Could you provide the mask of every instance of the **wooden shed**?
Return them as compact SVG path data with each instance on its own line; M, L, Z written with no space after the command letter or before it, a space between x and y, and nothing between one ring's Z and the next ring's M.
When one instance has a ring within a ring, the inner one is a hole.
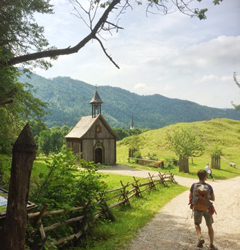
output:
M73 152L81 158L87 161L92 161L96 163L100 163L110 165L116 164L116 136L113 131L104 118L101 113L101 104L103 103L97 91L96 90L95 94L90 103L92 106L92 116L83 116L80 120L72 130L65 137L67 142L67 146L73 150Z

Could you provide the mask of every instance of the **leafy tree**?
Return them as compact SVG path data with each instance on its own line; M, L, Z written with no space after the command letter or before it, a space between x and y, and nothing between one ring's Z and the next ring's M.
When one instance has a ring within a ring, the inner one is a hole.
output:
M51 150L51 133L50 129L46 129L48 130L42 130L44 131L40 132L38 140L39 150L41 152L48 156L50 154Z
M175 153L179 158L179 171L182 172L189 173L189 157L197 157L202 155L204 151L204 146L200 136L194 131L190 129L182 128L178 128L180 129L175 130L171 133L167 133L167 139L169 148L175 152Z
M0 127L0 152L6 153L10 152L11 146L20 131L26 122L27 119L29 121L34 120L40 120L45 114L44 110L46 106L43 102L33 96L30 91L32 85L22 84L18 82L18 74L15 69L12 68L9 72L4 71L0 69L0 119L1 120ZM13 98L9 98L9 93L15 97Z
M61 149L64 144L65 140L64 136L68 133L69 129L67 126L63 126L65 127L59 128L57 127L49 129L44 130L40 132L38 139L39 148L40 152L42 152L47 155L49 155L49 153L56 153L60 152Z
M38 141L38 139L40 132L47 129L47 125L40 119L33 119L35 120L31 120L30 123L32 130L33 135L35 139L35 141Z

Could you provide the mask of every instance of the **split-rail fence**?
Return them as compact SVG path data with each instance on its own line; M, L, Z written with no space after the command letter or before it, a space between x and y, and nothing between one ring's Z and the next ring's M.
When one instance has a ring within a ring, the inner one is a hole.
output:
M124 206L131 206L131 200L134 198L141 198L145 192L157 189L157 185L161 185L168 188L169 183L176 183L173 173L165 174L161 173L153 174L148 173L148 178L138 179L133 176L133 182L125 184L120 180L121 186L117 189L105 191L104 193L100 193L98 198L94 205L94 209L95 212L93 218L89 218L89 211L93 208L90 202L81 207L75 207L68 209L61 209L49 211L47 206L45 206L39 211L33 212L29 212L28 215L29 228L31 228L30 233L28 232L27 240L31 245L30 249L43 249L48 240L53 241L54 245L61 247L67 244L75 242L81 238L81 236L86 235L89 228L93 226L100 217L114 222L116 219L112 211L114 208ZM64 228L65 232L68 227L68 236L57 238L58 233L56 233Z

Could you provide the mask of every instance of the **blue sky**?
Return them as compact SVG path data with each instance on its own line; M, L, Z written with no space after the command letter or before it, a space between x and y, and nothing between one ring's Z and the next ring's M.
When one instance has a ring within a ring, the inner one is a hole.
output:
M203 0L203 5L209 8L207 20L200 21L196 18L191 18L177 12L167 15L154 14L146 16L145 7L141 6L130 9L121 17L120 24L124 29L111 36L107 35L103 41L105 48L121 68L117 69L103 53L98 43L94 41L89 43L77 54L60 57L53 63L53 67L46 71L39 69L35 69L36 73L48 78L59 76L69 76L74 79L81 80L94 85L109 85L123 88L142 95L159 94L169 97L193 101L203 105L224 108L231 107L231 101L240 104L240 89L234 84L232 75L234 71L238 72L240 79L240 0L225 0L218 6L214 6L210 0ZM73 10L68 0L54 0L55 14L47 16L37 16L37 21L45 27L46 36L52 45L61 48L74 45L86 35L88 31L82 21L72 14ZM87 0L80 0L85 4Z

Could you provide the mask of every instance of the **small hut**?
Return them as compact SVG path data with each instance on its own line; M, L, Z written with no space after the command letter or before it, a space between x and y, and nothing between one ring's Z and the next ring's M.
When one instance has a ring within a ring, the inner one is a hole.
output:
M67 142L67 146L73 150L73 152L81 158L87 161L92 161L96 163L100 163L110 165L116 164L116 136L113 131L104 118L101 113L101 105L103 102L100 97L96 89L94 96L90 102L92 106L92 116L83 116L76 125L65 137Z

